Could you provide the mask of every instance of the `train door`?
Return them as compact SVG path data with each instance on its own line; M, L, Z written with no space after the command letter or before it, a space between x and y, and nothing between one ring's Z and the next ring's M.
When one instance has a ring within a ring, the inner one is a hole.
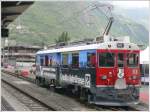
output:
M117 77L116 75L115 79L116 77L114 87L117 89L125 89L127 87L126 82L125 66L125 61L126 55L125 51L119 50L117 50L116 53L116 61L117 65L116 63Z
M116 64L117 62L116 66L117 70L117 75L116 79L121 78L125 77L124 76L125 62L125 57L126 59L125 55L125 51L117 51L116 54Z
M116 59L116 52L112 50L97 50L97 60L96 75L96 84L98 87L105 86L110 86L114 85L115 80L117 76L117 72Z
M140 78L139 79L140 75L140 71L139 58L139 51L128 51L126 54L126 64L125 68L126 80L128 85L134 85L139 84Z

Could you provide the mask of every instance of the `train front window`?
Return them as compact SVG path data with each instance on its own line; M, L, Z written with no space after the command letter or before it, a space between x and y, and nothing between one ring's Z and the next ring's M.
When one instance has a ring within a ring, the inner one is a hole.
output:
M137 67L138 65L138 59L139 55L137 54L133 54L129 53L131 54L127 54L127 66L130 67Z
M124 58L124 54L122 53L118 53L118 67L123 67L124 65L124 60L123 62Z
M99 67L113 67L115 62L115 54L113 53L99 53Z

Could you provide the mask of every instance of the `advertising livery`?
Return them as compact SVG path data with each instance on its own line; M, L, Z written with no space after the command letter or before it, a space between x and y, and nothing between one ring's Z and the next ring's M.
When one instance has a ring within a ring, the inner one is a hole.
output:
M47 84L48 85L53 85L54 87L58 87L65 88L71 90L75 94L77 93L78 95L86 100L90 103L108 105L113 105L120 106L133 104L137 104L139 101L140 74L139 61L139 49L137 45L128 41L115 41L107 36L103 43L90 44L80 45L65 46L60 48L56 48L41 51L37 52L36 57L36 82L41 85Z

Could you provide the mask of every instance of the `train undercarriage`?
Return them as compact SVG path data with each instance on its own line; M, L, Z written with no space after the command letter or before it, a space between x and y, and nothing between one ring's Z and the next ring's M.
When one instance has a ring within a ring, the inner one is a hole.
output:
M71 85L65 84L61 85L57 85L57 81L53 79L51 80L47 80L41 77L36 77L36 84L40 86L43 86L50 87L51 90L54 90L64 92L70 95L70 94L76 97L81 98L79 99L87 102L91 104L101 105L110 106L125 106L134 105L139 103L139 89L140 87L135 86L131 85L129 86L125 89L115 89L114 86L109 87L97 87L87 88L76 85L69 84Z

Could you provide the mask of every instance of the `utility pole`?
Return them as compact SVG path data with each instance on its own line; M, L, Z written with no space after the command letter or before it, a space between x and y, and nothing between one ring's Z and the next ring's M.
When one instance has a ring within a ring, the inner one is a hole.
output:
M9 51L8 46L8 38L5 38L4 43L4 48L7 47L6 52L7 50L6 54L7 52L6 59L4 58L4 62L7 62L8 64L8 49ZM4 51L4 56L5 58L5 49Z

